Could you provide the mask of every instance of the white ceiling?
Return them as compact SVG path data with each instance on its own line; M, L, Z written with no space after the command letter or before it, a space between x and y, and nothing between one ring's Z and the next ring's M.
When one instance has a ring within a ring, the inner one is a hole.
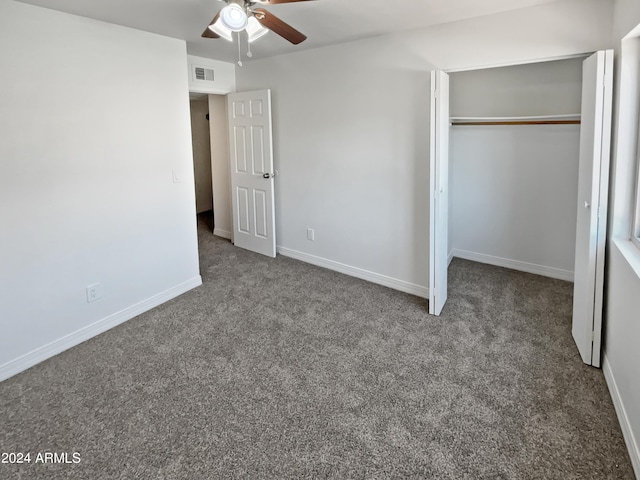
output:
M308 40L295 47L272 32L252 44L253 58L261 58L363 38L487 15L560 0L316 0L312 1L266 6L268 10L308 36ZM203 39L200 35L224 3L218 0L18 0L31 4L185 40L189 54L227 61L236 61L238 54L237 44L220 39Z

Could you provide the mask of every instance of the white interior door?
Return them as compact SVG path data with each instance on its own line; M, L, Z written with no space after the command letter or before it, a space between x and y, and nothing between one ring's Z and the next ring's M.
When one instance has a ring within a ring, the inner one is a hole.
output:
M613 50L598 51L583 62L583 76L578 194L572 334L584 363L600 368L604 283L604 266L606 234L609 172L613 74Z
M236 246L272 257L276 257L274 195L274 180L271 111L270 90L229 94L227 103L229 127L230 167L233 225L233 239Z
M447 298L448 238L448 174L449 132L450 121L449 108L449 76L442 71L431 71L430 144L430 231L429 276L429 314L440 315Z

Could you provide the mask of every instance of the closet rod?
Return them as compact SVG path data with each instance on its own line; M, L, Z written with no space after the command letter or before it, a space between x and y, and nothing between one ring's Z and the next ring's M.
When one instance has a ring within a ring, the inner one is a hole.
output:
M534 120L530 121L452 121L450 126L486 126L509 125L578 125L582 122L579 120Z
M520 125L579 125L581 118L580 114L562 114L558 115L519 116L502 116L504 117L492 116L481 117L479 116L474 117L450 116L450 124L453 126L466 126Z

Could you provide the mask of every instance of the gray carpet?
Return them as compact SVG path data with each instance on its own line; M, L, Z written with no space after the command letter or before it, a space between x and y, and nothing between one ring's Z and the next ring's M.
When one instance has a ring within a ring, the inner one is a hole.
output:
M270 259L233 247L229 242L213 237L201 217L200 233L203 286L0 384L0 451L80 452L80 464L0 465L0 479L63 479L356 478L515 479L574 479L635 478L602 372L582 364L570 334L572 285L564 282L456 259L450 267L450 298L441 317L427 316L427 301L283 257Z

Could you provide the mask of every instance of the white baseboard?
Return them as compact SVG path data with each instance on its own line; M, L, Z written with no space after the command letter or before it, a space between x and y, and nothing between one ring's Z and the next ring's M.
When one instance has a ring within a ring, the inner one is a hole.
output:
M640 449L632 428L612 370L607 358L606 354L603 354L602 369L615 409L623 434L636 477L640 479Z
M217 228L214 228L213 233L214 235L227 239L231 240L231 232Z
M0 381L5 380L37 364L129 320L186 292L202 284L201 275L198 276L111 315L56 340L8 362L0 366Z
M516 270L539 275L571 282L574 282L574 272L566 270L509 259L458 249L453 249L451 256L478 262Z
M451 266L450 265L454 257L453 248L449 253L447 262L447 266Z
M289 257L308 263L342 273L351 276L365 280L397 290L424 298L428 298L429 294L428 287L421 286L373 272L348 265L321 257L278 246L276 251L281 255Z

